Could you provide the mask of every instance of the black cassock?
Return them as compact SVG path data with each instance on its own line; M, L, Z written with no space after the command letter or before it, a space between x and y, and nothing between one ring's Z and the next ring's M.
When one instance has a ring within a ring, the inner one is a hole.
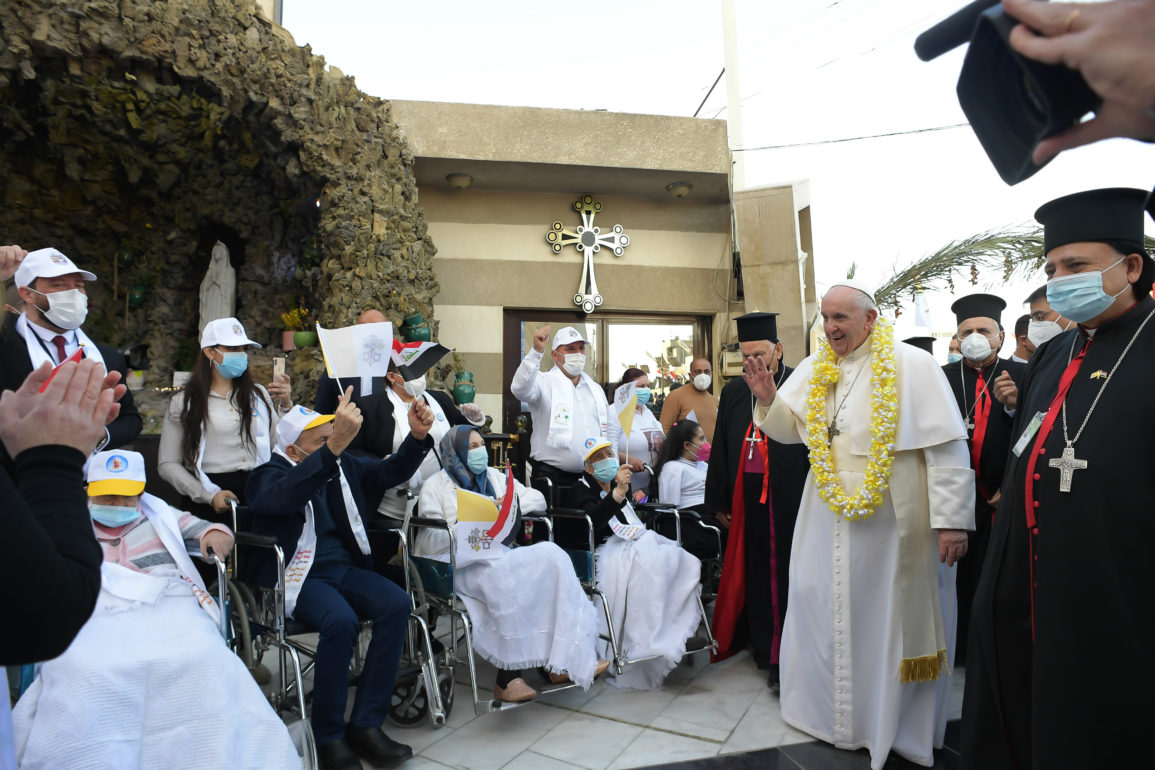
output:
M1018 457L1010 456L988 552L974 600L961 734L962 767L972 770L1149 767L1150 750L1145 739L1155 720L1155 668L1151 665L1155 630L1155 597L1151 585L1152 547L1155 542L1155 399L1155 317L1145 326L1108 384L1106 379L1142 322L1155 311L1155 301L1147 297L1118 318L1098 329L1074 375L1066 398L1068 434L1074 440L1098 392L1104 392L1073 450L1088 467L1072 472L1069 492L1060 491L1060 470L1049 463L1062 458L1065 445L1061 411L1054 407L1054 427L1038 447L1046 422ZM1021 385L1012 435L1015 444L1035 415L1051 408L1072 353L1076 358L1089 338L1082 330L1071 330L1046 343L1033 355ZM1028 534L1028 509L1035 513L1036 534Z
M979 577L987 548L994 509L987 501L998 492L1005 471L1013 419L994 396L994 380L1004 371L1009 372L1015 383L1020 385L1027 365L997 358L981 368L982 385L979 378L980 370L963 362L945 365L943 369L968 428L968 446L976 476L975 531L968 534L968 554L959 562L956 579L958 606L958 624L955 666L965 665L967 636L971 611L971 602ZM974 460L976 441L981 443L981 453L977 466ZM976 407L976 397L985 387L985 393Z
M805 481L809 468L808 451L804 444L781 444L762 435L768 450L768 503L760 502L763 485L763 473L746 473L749 444L744 443L752 422L752 393L742 376L724 386L721 394L706 483L705 504L711 512L732 511L736 482L741 479L744 505L745 574L731 576L724 571L723 582L716 605L714 634L719 640L730 639L730 644L719 648L718 658L723 658L741 651L748 643L753 646L755 659L762 668L778 661L773 654L776 631L779 636L787 605L789 558L795 523ZM733 590L732 581L744 582L745 608L740 614L724 612L726 590ZM794 370L782 364L777 381L781 384ZM771 503L773 510L773 549L771 545ZM776 567L772 580L771 563ZM777 617L772 609L777 604Z

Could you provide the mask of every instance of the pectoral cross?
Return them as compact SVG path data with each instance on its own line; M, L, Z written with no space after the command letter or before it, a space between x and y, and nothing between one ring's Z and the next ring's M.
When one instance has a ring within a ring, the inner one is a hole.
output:
M828 440L828 444L832 444L834 436L841 435L841 431L836 427L834 423L832 423L827 427Z
M965 428L969 431L973 431L975 427L973 420L968 416L965 421Z
M1060 477L1059 492L1070 493L1073 471L1075 470L1088 468L1088 461L1074 458L1074 450L1072 446L1068 445L1064 450L1061 458L1051 459L1048 464L1050 467L1060 469Z
M761 437L757 433L752 437L744 439L749 445L747 457L748 460L753 459L755 446L761 442Z

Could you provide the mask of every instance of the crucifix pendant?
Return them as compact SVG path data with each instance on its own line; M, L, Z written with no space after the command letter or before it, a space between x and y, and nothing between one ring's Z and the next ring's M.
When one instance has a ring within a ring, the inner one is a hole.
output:
M1060 477L1059 492L1070 493L1073 474L1074 470L1086 469L1089 463L1085 460L1075 458L1072 445L1066 445L1061 458L1052 459L1048 462L1049 467L1060 469Z
M832 444L833 438L837 435L841 435L841 431L832 423L827 427L828 440L828 444Z
M751 460L753 457L754 449L756 444L760 443L760 437L753 437L751 438L746 438L745 440L749 445L747 457L747 460Z
M973 420L969 416L965 422L965 426L968 431L973 431L975 427Z

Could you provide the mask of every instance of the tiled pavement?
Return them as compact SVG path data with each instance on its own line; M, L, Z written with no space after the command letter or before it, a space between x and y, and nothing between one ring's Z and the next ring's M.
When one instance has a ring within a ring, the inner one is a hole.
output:
M712 666L702 656L673 670L662 690L644 692L620 690L598 680L587 693L575 688L545 696L538 701L510 711L474 716L465 671L460 668L454 706L445 726L435 729L426 722L412 729L384 726L392 737L411 745L416 756L401 766L408 770L456 768L521 770L585 768L592 770L654 766L683 769L854 770L869 769L868 753L836 750L782 723L777 696L767 686L765 673L758 670L747 652ZM936 768L951 770L957 766L957 756L949 749L957 724L948 727L948 748L937 754ZM961 710L962 672L958 672L952 686L950 719L957 719ZM483 663L479 670L479 685L491 686L494 679L493 667Z

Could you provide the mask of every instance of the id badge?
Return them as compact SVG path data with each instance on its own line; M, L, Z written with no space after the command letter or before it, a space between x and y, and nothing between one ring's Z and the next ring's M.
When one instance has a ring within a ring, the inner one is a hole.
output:
M1013 454L1017 457L1019 457L1038 431L1044 421L1046 416L1046 412L1037 412L1031 420L1012 449Z

